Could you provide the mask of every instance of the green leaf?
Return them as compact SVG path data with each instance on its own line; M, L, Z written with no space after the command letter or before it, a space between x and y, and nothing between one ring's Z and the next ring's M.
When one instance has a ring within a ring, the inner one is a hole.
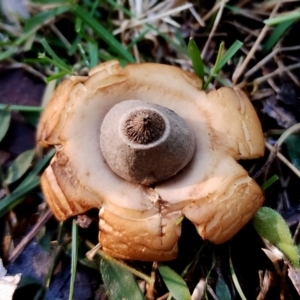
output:
M26 120L27 121L32 125L35 127L37 127L38 122L40 118L40 112L20 112L20 113Z
M46 227L43 227L36 236L39 242L39 243L43 250L44 251L50 255L51 247L52 234L50 233L51 232L46 230Z
M127 300L140 300L144 299L144 297L132 274L127 270L114 263L111 261L102 258L100 265L100 269L105 288L108 293L109 299L114 300L118 300L122 299Z
M286 244L293 245L293 241L288 226L284 220L278 212L268 207L261 207L256 213L253 219L254 226L260 236L270 241L273 245L277 245L278 243L282 243Z
M253 218L253 223L255 228L258 233L262 238L266 239L281 250L291 261L295 267L299 267L298 259L295 262L295 253L297 253L297 248L294 244L290 231L285 221L279 213L272 209L267 207L263 207L258 210Z
M30 167L34 156L35 154L35 149L31 149L24 152L18 156L10 166L8 169L7 173L7 177L5 178L4 182L8 185L16 181L21 178Z
M203 80L204 80L204 65L202 60L200 51L196 43L193 38L190 38L188 45L188 49L189 53L193 66L194 70L196 75Z
M30 172L31 173L27 176L35 176L39 174L42 170L48 163L55 153L56 151L56 149L52 149L48 151L46 155L35 164Z
M0 204L0 218L16 206L21 203L26 195L33 190L38 187L40 183L40 179L38 175L41 170L42 170L52 157L55 152L55 149L53 149L48 152L46 156L42 158L39 162L37 162L29 173L25 178L12 193L1 199Z
M291 135L286 138L285 142L289 156L290 159L293 165L300 170L300 137L296 135Z
M13 192L2 199L0 203L0 218L16 206L22 202L25 196L39 186L40 181L38 176L32 176L30 177L26 177L22 182Z
M278 243L277 247L289 258L292 263L294 267L299 268L298 247L294 245L290 245L282 243Z
M132 56L122 44L104 27L90 14L85 10L79 6L76 6L73 10L73 12L77 17L81 19L93 29L96 34L100 37L118 54L129 62L135 62L134 58Z
M6 134L8 130L10 124L11 116L10 108L7 106L2 110L0 112L0 143Z
M231 297L230 291L227 285L222 276L219 275L216 284L216 295L218 299L219 300L229 300L233 299Z
M173 270L167 266L166 266L162 264L158 264L158 269L162 277L164 282L172 295L176 300L190 300L191 296L188 288L185 281L184 282L183 278L179 275Z
M21 279L18 285L17 289L20 289L26 287L30 285L36 285L40 286L41 284L39 280L33 277L22 274Z

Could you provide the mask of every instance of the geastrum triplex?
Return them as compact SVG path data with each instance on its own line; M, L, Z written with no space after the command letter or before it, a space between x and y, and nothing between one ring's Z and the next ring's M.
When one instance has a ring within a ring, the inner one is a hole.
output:
M254 108L245 94L237 88L224 87L207 93L201 90L201 80L193 74L172 66L149 63L128 65L123 69L117 61L110 61L93 68L87 76L75 76L62 82L57 88L41 118L38 129L37 140L41 146L56 146L57 152L41 178L42 188L48 203L59 221L95 208L100 208L99 241L104 251L117 258L150 261L164 261L176 258L178 240L181 234L180 218L184 216L195 225L200 236L217 244L225 242L247 223L262 203L264 198L261 189L236 160L261 157L265 151L262 129Z

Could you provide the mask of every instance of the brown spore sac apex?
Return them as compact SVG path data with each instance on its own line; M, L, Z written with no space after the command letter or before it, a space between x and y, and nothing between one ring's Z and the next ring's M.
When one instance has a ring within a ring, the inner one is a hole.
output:
M173 111L165 107L139 100L127 100L117 104L109 110L104 119L101 126L100 143L102 153L107 163L113 172L128 181L148 185L167 179L175 175L186 166L193 156L195 149L195 140L194 133L186 122Z
M143 109L138 109L130 114L124 125L124 132L125 134L131 142L139 144L145 144L143 145L149 144L158 140L162 137L165 131L165 124L164 120L156 111Z

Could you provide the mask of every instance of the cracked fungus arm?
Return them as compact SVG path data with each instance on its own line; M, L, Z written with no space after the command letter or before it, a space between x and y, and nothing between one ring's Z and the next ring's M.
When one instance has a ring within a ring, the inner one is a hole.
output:
M85 81L87 77L72 77L72 79L67 79L62 82L55 90L47 106L40 119L37 131L37 140L40 145L44 147L51 146L60 146L63 142L59 136L62 129L66 121L68 111L70 110L71 102L70 95L73 89L77 84Z
M222 87L220 89L209 92L207 96L208 98L206 103L208 111L210 115L210 126L217 135L216 138L218 144L234 158L237 160L242 159L253 159L263 156L264 152L264 140L259 119L250 101L243 91L237 88Z
M56 89L50 100L48 105L41 117L37 132L37 140L40 145L46 147L55 146L58 151L41 177L41 183L43 191L47 199L49 205L57 219L61 221L71 216L79 214L93 208L100 208L102 201L92 193L90 192L88 188L82 185L78 179L73 169L72 164L67 156L60 150L65 145L65 141L61 136L62 131L68 120L68 116L74 103L74 98L71 96L76 86L83 84L87 78L78 76L63 81Z
M150 217L143 219L137 219L123 217L103 207L100 211L100 225L99 240L100 240L104 250L112 256L124 259L132 259L146 261L165 261L175 259L177 255L178 249L177 242L181 234L181 225L174 225L182 215L181 212L174 212L167 214L162 214L158 213Z

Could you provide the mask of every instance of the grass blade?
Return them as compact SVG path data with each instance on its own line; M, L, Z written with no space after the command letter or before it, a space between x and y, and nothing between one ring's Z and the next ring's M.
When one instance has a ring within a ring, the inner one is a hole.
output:
M204 65L202 60L200 51L196 43L193 38L190 38L188 45L188 49L190 57L192 61L193 67L196 75L204 81Z
M9 107L6 105L4 105L4 110L3 108L0 112L0 143L6 134L8 130L10 124L11 116L10 107ZM0 108L1 110L1 106Z
M283 23L277 25L272 33L263 46L263 51L264 53L268 52L274 47L281 37L288 29L290 27L294 24L296 20L288 20L284 22L281 22Z
M237 277L233 266L230 251L229 253L230 257L229 258L229 263L231 276L235 287L239 295L242 300L247 300L247 299L244 294L242 290Z
M43 108L40 106L32 106L14 105L10 105L9 108L12 111L29 112L39 112L43 111ZM4 110L7 106L6 104L0 104L0 110Z
M264 191L265 190L268 188L280 178L276 175L273 175L273 176L263 183L261 187Z
M199 262L200 256L203 250L208 244L207 242L204 242L199 249L194 257L191 261L184 269L181 273L182 274L180 274L182 278L186 278L185 277L192 266L197 263L198 260Z
M97 44L92 42L88 42L87 44L89 59L89 68L92 68L99 64L98 53L99 51L98 46Z
M216 69L216 73L218 73L225 65L236 53L242 46L243 44L241 41L237 40L230 46L230 47L223 56L222 56Z
M157 28L148 23L147 23L144 25L152 30L153 30L167 42L169 43L179 52L186 55L189 55L187 47L184 43L184 45L176 43L173 39L169 37L170 36L161 31Z
M50 286L51 280L56 267L61 259L64 252L64 248L60 245L58 245L52 254L50 266L48 270L48 272L45 278L43 288L41 289L41 293L43 297L37 299L45 299L44 295L46 294ZM36 300L35 298L34 300Z
M70 74L72 74L72 69L63 61L58 57L49 45L45 39L42 39L41 42L46 51L52 58L56 63L57 66L60 66L61 69L68 72Z
M71 8L71 6L63 6L47 10L40 13L36 14L32 17L26 20L24 28L24 31L27 32L36 27L40 27L49 19L64 13L70 10Z
M52 276L57 265L61 259L64 252L64 248L63 248L61 239L64 222L60 222L58 225L57 241L57 245L52 253L51 258L50 265L48 269L48 273L46 274L42 288L38 292L33 300L44 300L45 298L45 294L46 294L51 282Z
M106 0L106 2L108 2L111 6L112 4L112 9L114 9L116 11L120 11L125 12L123 13L129 17L134 17L133 13L123 5L119 5L117 2L117 1L110 0Z
M129 271L123 268L109 260L102 259L100 265L100 269L105 288L109 295L109 299L114 300L126 299L135 300L140 300L145 299L133 276Z
M264 20L264 22L265 24L271 26L269 25L274 25L279 24L283 22L290 21L295 21L299 19L300 19L300 9L299 9L286 13L284 13L275 17L268 19Z
M204 84L204 85L203 89L206 90L209 84L212 80L214 77L215 79L217 75L225 65L241 47L243 43L237 40L230 46L230 47L222 57L223 46L224 48L224 43L221 43L219 47L217 58L214 67L213 67L207 80Z
M41 60L38 62L43 63L47 63L52 64L52 65L57 67L62 70L64 70L61 72L66 72L66 73L71 75L72 73L72 72L69 67L66 70L65 66L60 64L60 61L58 61L58 62L52 59L51 59L44 54L46 53L39 53L38 56L38 58ZM56 73L55 75L57 75Z
M72 224L72 246L71 265L71 272L70 285L69 298L67 299L71 300L73 299L74 289L76 274L77 265L78 255L78 226L76 222L76 219L73 219Z
M76 6L73 10L73 12L77 17L81 19L91 27L97 35L101 37L116 53L125 59L129 62L133 62L135 61L133 57L121 43L108 31L93 17L85 10L79 6Z
M176 300L190 300L191 296L188 288L185 282L181 276L176 273L176 272L167 266L162 264L158 264L158 269L164 281L164 282L172 295Z
M57 73L46 78L46 83L48 83L52 81L60 78L63 77L69 73L65 71L63 71L58 73Z
M144 38L144 36L151 30L149 29L145 29L144 31L140 33L137 37L132 40L130 44L125 48L130 49L140 41Z
M120 267L125 269L134 275L144 280L150 284L152 284L153 281L152 278L137 270L114 258L112 257L102 250L101 250L90 242L89 241L85 241L86 245L92 250L89 251L95 251L95 248L97 248L97 255L98 253L101 257L102 258L111 262L119 266Z
M18 47L12 46L14 47L11 47L5 51L2 52L1 50L0 57L0 61L4 60L10 57L16 53L20 50L19 47Z
M220 42L218 53L216 60L216 61L213 68L211 69L210 74L207 80L204 84L203 89L206 90L209 84L216 75L217 75L218 71L217 71L218 69L221 70L218 67L221 59L222 52L223 52L224 45L223 41L221 44Z

